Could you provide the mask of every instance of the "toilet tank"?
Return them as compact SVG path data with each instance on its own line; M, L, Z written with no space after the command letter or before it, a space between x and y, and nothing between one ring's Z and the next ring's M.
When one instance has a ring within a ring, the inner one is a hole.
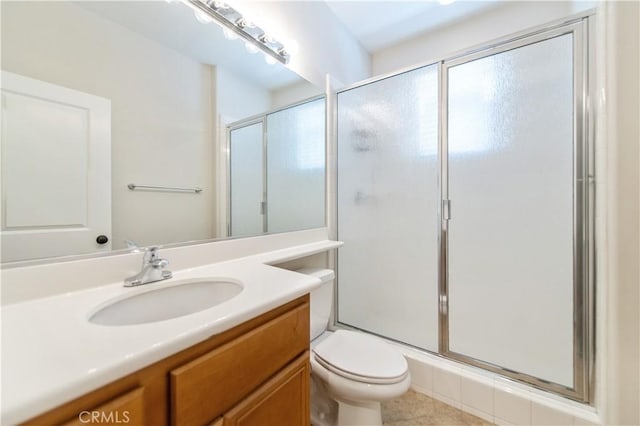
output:
M296 272L317 277L322 281L322 285L310 293L310 337L312 341L327 329L331 312L333 301L333 285L335 274L333 270L320 268L304 268L296 270Z

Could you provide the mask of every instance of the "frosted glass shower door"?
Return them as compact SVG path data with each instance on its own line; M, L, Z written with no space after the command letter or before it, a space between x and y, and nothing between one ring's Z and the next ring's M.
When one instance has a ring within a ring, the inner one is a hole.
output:
M439 202L438 171L438 85L437 66L429 66L338 93L338 238L346 244L338 251L338 322L432 351L438 350L438 238L439 224L437 216Z
M448 340L450 355L458 355L572 388L574 384L574 116L574 35L570 33L511 48L500 53L445 64L448 96L447 120L448 193L451 205L451 217L448 223Z
M264 158L263 121L231 129L229 138L230 144L230 198L229 202L230 208L230 236L241 236L256 235L265 232L264 215Z
M324 200L325 172L325 97L290 107L267 115L267 224L267 228L270 233L321 227L325 224L324 216L325 206Z

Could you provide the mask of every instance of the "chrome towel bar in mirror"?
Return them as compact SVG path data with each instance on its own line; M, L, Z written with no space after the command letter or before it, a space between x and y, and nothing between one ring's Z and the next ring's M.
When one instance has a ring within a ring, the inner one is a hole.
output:
M202 188L198 187L191 188L175 187L156 186L146 185L138 185L131 183L126 186L132 191L138 189L146 190L165 191L187 192L191 192L198 193L202 192Z

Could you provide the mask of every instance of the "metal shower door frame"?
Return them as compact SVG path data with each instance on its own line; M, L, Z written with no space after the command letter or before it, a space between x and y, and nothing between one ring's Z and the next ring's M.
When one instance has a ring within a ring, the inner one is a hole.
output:
M589 18L595 15L595 10L591 9L553 22L528 29L460 51L352 84L335 91L333 97L331 129L334 143L337 143L338 124L337 115L337 95L344 92L430 65L438 65L439 93L439 159L440 165L439 184L441 201L437 214L440 230L438 234L439 352L423 351L491 371L506 377L582 402L593 403L594 369L594 261L594 225L593 221L594 201L594 149L593 110L590 102L593 78L587 71L594 65L593 23ZM448 173L446 137L446 80L445 69L454 64L484 57L568 33L574 33L574 103L574 169L575 173L574 198L574 290L574 386L571 388L448 351L448 315L447 270L448 258L446 213L448 215ZM340 323L337 314L338 299L336 290L334 297L333 328L356 329L346 324ZM335 215L330 231L338 239L337 211L328 211L328 216ZM335 254L330 258L337 271L336 286L340 285L339 257ZM336 177L331 187L337 191L339 176Z
M440 255L438 268L439 280L439 355L506 376L542 389L552 391L572 399L586 402L590 400L589 368L592 355L592 319L589 314L592 304L592 291L589 255L591 241L589 233L590 227L590 207L589 184L593 176L591 171L588 120L589 79L588 72L588 17L559 27L491 46L486 49L440 62L440 152L441 180L440 233L439 237ZM448 148L448 68L568 34L573 34L573 102L574 108L573 121L573 309L573 377L574 387L568 387L465 355L451 351L449 347L449 291L448 271L449 258L448 223L450 216Z
M231 164L232 151L231 132L260 123L262 124L262 205L262 233L268 233L267 225L268 223L266 203L267 197L267 117L265 113L260 115L251 117L229 124L226 132L228 144L227 156L226 160L227 166L227 175L226 179L227 183L227 236L231 236L232 222L231 199L232 199Z
M268 233L268 181L268 156L267 145L268 117L273 114L323 99L325 99L325 118L328 113L328 102L325 95L321 94L300 100L290 104L272 109L265 112L248 117L231 123L226 126L227 151L226 155L227 175L227 201L227 235L231 236L231 151L231 131L253 125L261 122L263 127L262 137L263 159L262 169L263 183L263 233ZM327 175L326 149L325 145L325 175ZM325 197L325 206L327 203L326 187L323 193ZM325 127L325 143L327 138L327 132ZM325 225L327 222L326 213L325 215ZM327 180L325 177L325 186Z

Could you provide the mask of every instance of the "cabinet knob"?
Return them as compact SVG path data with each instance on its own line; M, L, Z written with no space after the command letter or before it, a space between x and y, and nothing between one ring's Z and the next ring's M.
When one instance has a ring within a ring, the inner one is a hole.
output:
M106 244L109 240L110 239L106 236L104 235L100 235L96 238L96 242L101 245Z

